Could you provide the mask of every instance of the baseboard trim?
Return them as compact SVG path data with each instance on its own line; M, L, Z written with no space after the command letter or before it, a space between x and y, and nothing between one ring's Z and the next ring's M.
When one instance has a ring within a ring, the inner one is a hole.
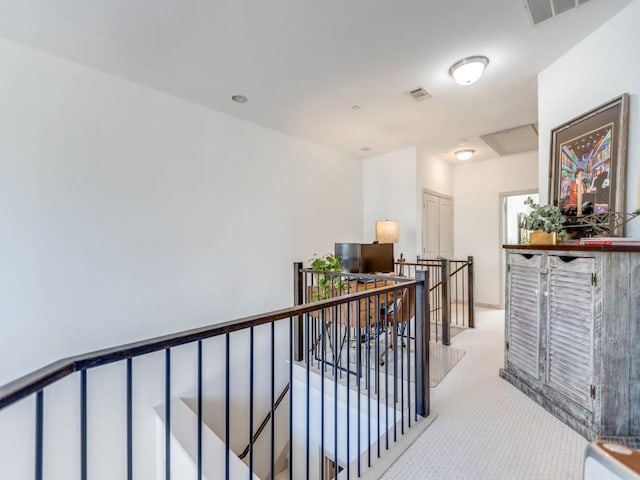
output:
M480 307L498 310L499 310L503 309L498 305L485 303L476 302L475 305L475 306Z

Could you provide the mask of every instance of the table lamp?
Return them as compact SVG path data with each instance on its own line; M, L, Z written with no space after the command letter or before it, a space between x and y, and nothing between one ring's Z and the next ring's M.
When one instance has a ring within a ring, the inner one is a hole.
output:
M394 221L385 220L383 221L376 221L376 242L381 243L397 243L399 239L399 221Z

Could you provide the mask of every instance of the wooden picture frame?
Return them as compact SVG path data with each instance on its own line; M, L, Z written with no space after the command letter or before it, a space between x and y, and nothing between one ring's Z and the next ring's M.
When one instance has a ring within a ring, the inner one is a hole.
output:
M566 230L575 237L588 236L592 234L604 232L609 235L623 235L623 226L616 227L613 212L624 212L625 204L626 166L628 130L629 94L626 93L552 130L551 135L551 152L549 170L550 202L559 207L567 218Z

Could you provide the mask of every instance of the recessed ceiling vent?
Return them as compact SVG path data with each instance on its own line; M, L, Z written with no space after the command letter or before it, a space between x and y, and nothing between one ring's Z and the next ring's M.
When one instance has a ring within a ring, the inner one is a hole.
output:
M575 8L585 3L590 0L525 0L525 6L534 25L538 24L567 11Z
M426 89L422 87L417 87L419 88L414 89L409 92L412 97L417 100L428 99L426 98L431 98L432 96Z
M532 124L522 126L513 128L481 136L480 138L488 144L498 155L503 156L515 154L535 150L538 148L538 136L537 125Z

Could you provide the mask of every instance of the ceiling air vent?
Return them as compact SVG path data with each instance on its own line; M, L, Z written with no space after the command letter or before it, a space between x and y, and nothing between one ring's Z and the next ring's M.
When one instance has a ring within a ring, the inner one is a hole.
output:
M419 87L415 89L414 89L409 92L412 97L417 100L425 99L427 98L431 98L432 95L424 88L423 87Z
M588 0L525 0L526 8L534 25L538 24L587 2Z
M537 127L534 123L522 126L513 128L481 136L480 138L492 148L498 155L503 156L535 150L538 148L538 136Z

